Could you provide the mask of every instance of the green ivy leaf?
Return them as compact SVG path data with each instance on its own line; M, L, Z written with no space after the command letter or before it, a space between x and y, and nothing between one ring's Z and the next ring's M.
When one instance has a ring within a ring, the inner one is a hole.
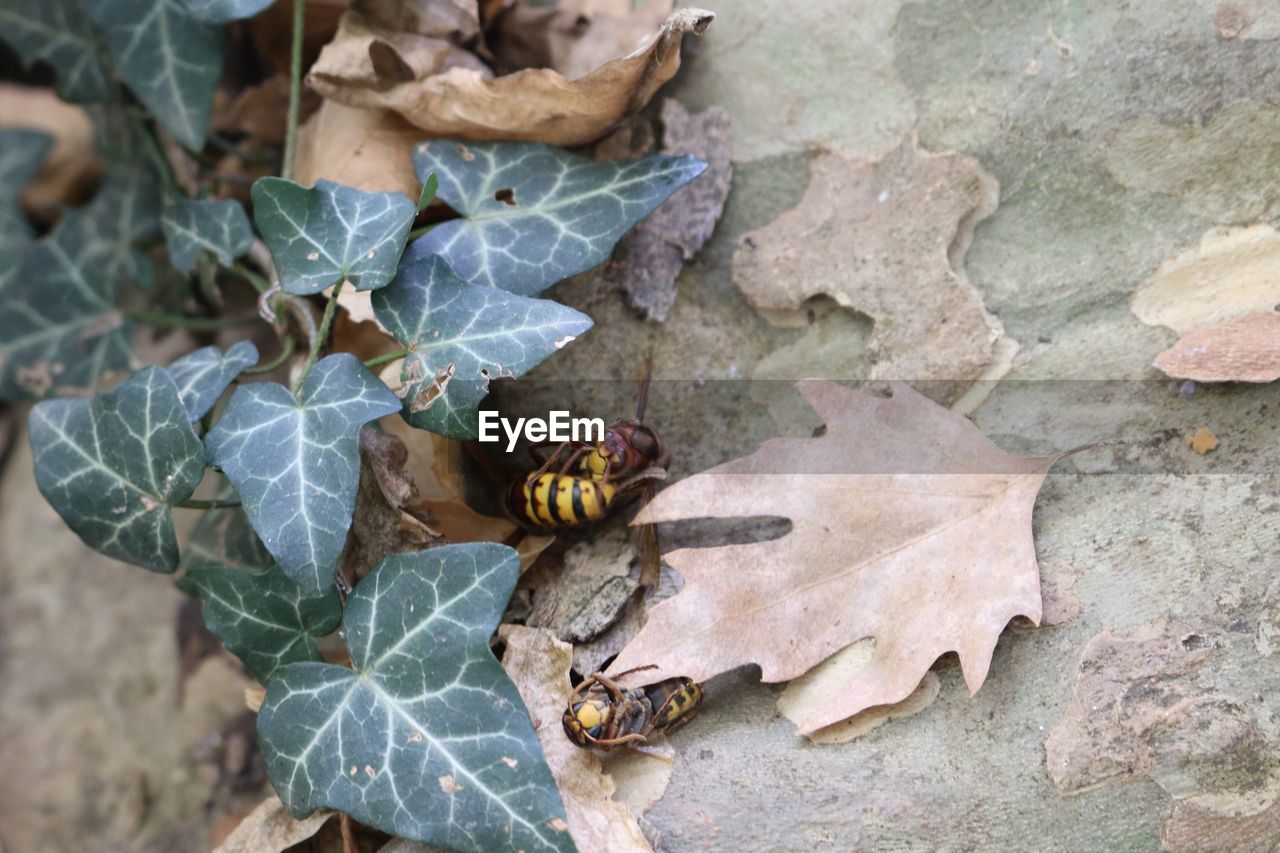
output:
M36 481L40 491L72 530L91 547L111 557L159 572L174 572L179 562L170 506L189 497L204 475L204 453L180 400L176 383L164 368L151 367L136 374L111 391L93 397L52 400L36 404L29 417L29 437L34 452Z
M438 178L435 173L431 173L424 181L416 206L419 213L423 210L433 201L437 194L438 190Z
M257 721L260 741L272 783L289 812L299 819L324 806L339 810L368 825L399 836L466 851L562 851L574 849L564 819L564 810L520 696L489 648L489 640L514 589L519 561L513 549L491 543L473 543L387 557L349 597L342 625L354 670L317 662L285 666L270 683Z
M300 661L323 661L313 638L328 635L337 629L342 619L342 605L336 586L319 597L304 597L303 590L276 567L258 575L222 566L212 566L192 570L184 580L204 601L202 612L205 625L222 640L227 650L241 659L250 673L265 685L281 666Z
M53 144L52 136L34 130L10 128L0 130L0 268L11 269L17 262L24 247L31 241L32 231L19 206L20 194L35 176Z
M358 290L371 290L385 286L393 277L415 215L414 203L400 192L367 192L321 180L309 189L284 179L271 177L256 180L252 189L255 221L271 251L284 292L297 295L313 294L346 280Z
M276 0L185 0L187 7L196 18L212 24L223 24L251 17L271 6Z
M85 0L89 15L102 30L120 76L154 116L182 143L193 151L203 148L222 63L222 33L220 28L194 18L182 0Z
M405 259L412 262L437 253L445 257L462 279L533 297L561 279L583 272L607 260L619 237L682 186L705 170L706 164L692 157L653 156L633 161L598 162L545 144L516 142L479 143L444 140L419 143L414 152L414 164L420 178L435 172L439 177L439 197L463 216L440 224L412 244Z
M195 351L175 361L167 368L177 383L181 399L191 421L197 421L212 408L226 388L242 370L257 363L259 355L255 345L248 341L239 341L224 354L217 346L210 346Z
M392 285L371 295L376 318L401 343L413 350L404 363L401 378L407 385L402 414L412 425L459 439L478 438L478 406L487 394L490 380L521 376L593 325L589 316L550 300L528 298L490 287L464 283L439 256L402 266Z
M274 561L252 528L242 509L236 506L203 511L181 555L179 568L187 572L205 566L224 565L245 571L256 572L264 571L274 565ZM217 493L221 499L235 500L235 495L228 483ZM185 578L178 582L184 591L195 594L184 582Z
M98 224L84 211L66 211L53 234L26 247L17 273L0 284L0 299L6 307L0 314L0 399L40 398L54 392L62 394L91 390L106 371L128 368L130 361L129 326L115 306L120 271L112 272L110 263L118 246L102 237Z
M64 100L80 103L96 103L110 100L114 93L105 62L105 51L79 0L6 0L0 7L0 34L28 66L38 60L46 62L57 71L57 91Z
M171 263L178 271L189 272L194 269L201 255L206 252L212 253L222 265L229 266L235 258L245 253L253 243L254 236L248 218L239 202L232 200L220 201L189 201L171 205L165 210L160 222L164 234Z
M399 400L353 356L342 352L319 361L310 371L298 397L274 382L238 386L221 418L205 439L209 458L231 481L254 528L287 575L313 595L328 588L350 526L359 476L358 434L363 424L400 409Z

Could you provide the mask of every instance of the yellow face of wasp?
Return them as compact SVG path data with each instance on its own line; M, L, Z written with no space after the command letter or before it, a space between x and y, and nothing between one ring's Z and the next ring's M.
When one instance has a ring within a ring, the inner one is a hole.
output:
M602 737L612 712L612 705L606 697L589 697L569 705L563 716L563 723L565 731L572 740L580 745L586 745Z

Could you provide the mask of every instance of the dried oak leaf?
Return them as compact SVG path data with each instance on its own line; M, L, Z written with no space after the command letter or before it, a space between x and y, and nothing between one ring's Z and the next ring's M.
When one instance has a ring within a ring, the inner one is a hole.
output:
M564 804L570 833L579 850L624 853L651 850L629 807L613 799L615 784L603 771L600 757L573 744L565 735L560 721L571 690L569 675L573 648L557 639L549 630L505 625L499 632L507 644L502 663L525 703Z
M663 151L670 154L691 154L708 163L706 172L677 192L641 222L620 242L604 272L605 280L623 287L630 305L641 310L647 318L659 322L664 322L676 298L676 279L686 263L692 259L711 235L724 207L732 177L728 112L715 106L693 116L676 100L668 98L663 101L661 117L663 125Z
M820 153L812 162L810 184L800 203L767 225L744 235L733 260L734 281L756 307L767 312L794 312L812 297L823 295L871 317L875 324L868 345L878 359L870 378L975 379L992 359L992 346L1003 330L998 320L986 313L978 293L959 272L975 224L996 210L998 183L971 158L955 153L934 154L921 150L914 135L877 161L851 159L833 152Z
M279 798L273 795L265 800L247 816L233 832L215 849L213 853L278 853L313 837L336 812L321 810L301 820L296 820L288 814Z
M701 9L682 9L672 14L646 45L624 57L616 59L573 81L549 68L527 69L490 79L474 68L455 67L419 78L396 82L382 75L379 87L338 85L312 72L307 82L324 96L353 106L394 111L420 129L419 137L455 137L474 140L536 141L565 146L581 145L599 138L626 117L642 108L679 68L681 39L686 32L703 33L715 16Z
M1237 381L1266 383L1280 378L1280 314L1264 313L1247 315L1217 325L1197 326L1185 332L1174 345L1157 356L1153 365L1169 376L1207 382Z
M809 380L797 386L826 424L825 434L811 439L774 438L754 452L664 488L636 518L637 524L709 517L730 518L788 517L792 531L771 541L674 551L665 560L685 578L684 590L652 610L648 623L611 665L613 673L650 665L658 667L626 680L687 676L699 681L748 663L760 665L766 683L792 680L853 642L872 637L876 647L867 665L853 674L828 703L799 723L800 734L810 733L871 707L899 702L911 694L938 656L956 651L971 693L984 682L999 634L1015 615L1039 621L1042 606L1031 520L1035 498L1055 457L1017 457L1000 450L970 421L930 401L903 383L893 383L891 399L854 391L831 382Z

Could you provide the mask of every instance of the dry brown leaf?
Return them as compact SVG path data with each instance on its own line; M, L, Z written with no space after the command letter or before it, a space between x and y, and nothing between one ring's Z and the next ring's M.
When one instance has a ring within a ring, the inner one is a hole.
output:
M1237 381L1252 382L1271 382L1280 377L1280 314L1268 313L1252 314L1215 325L1194 327L1183 334L1174 346L1160 353L1153 364L1169 376L1207 382Z
M554 5L520 3L509 9L498 19L492 45L496 67L505 72L534 67L551 68L571 80L578 79L618 56L628 54L642 46L656 28L671 14L674 4L669 0L598 0L562 0Z
M732 174L729 139L729 115L723 108L715 107L693 116L676 100L667 98L662 106L663 152L670 154L690 154L708 163L707 171L675 194L641 222L621 240L604 272L605 279L622 287L631 305L641 310L649 320L665 321L676 297L676 279L686 263L692 259L711 235L728 195Z
M21 201L28 215L46 225L56 221L64 206L74 206L86 201L101 176L103 160L94 147L92 123L84 109L64 102L50 89L0 83L0 127L20 127L38 130L53 136L54 144L36 176L21 194Z
M312 73L308 83L325 97L357 107L392 110L419 128L419 137L456 137L474 140L512 140L537 141L566 146L582 145L599 138L629 115L641 109L679 69L681 40L686 32L703 33L713 20L713 13L698 9L683 9L674 13L645 47L610 62L574 81L549 68L529 69L490 79L476 69L457 67L407 82L392 83L384 76L379 81L390 84L377 89L336 84Z
M339 571L351 586L390 554L421 550L445 544L446 540L442 532L432 528L406 509L416 501L418 493L414 480L405 470L408 459L408 449L396 436L366 426L360 433L360 482L348 538L339 562Z
M445 38L451 30L440 33L432 27L448 26L439 22L423 22L424 30L410 29L394 14L384 17L392 9L380 9L368 2L357 2L343 15L333 40L326 46L308 73L307 85L327 96L334 90L366 90L373 93L384 92L408 82L428 78L452 68L470 69L483 77L492 76L488 67L471 53ZM457 8L450 4L426 4L443 8Z
M1144 324L1168 326L1181 334L1199 326L1215 325L1251 314L1271 312L1280 301L1280 277L1274 273L1280 263L1280 233L1267 224L1243 228L1214 229L1204 235L1195 249L1186 251L1162 263L1152 277L1142 284L1130 300L1130 309Z
M628 807L611 799L615 789L613 781L603 771L600 759L594 753L574 745L564 733L561 720L571 689L569 675L572 653L570 646L557 640L549 631L517 626L504 626L499 633L507 644L502 663L525 703L565 807L570 833L579 850L618 853L651 850Z
M336 812L321 810L302 820L296 820L287 813L278 797L273 795L265 800L241 822L239 826L215 849L214 853L279 853L314 836L328 819L334 816Z
M792 531L771 541L675 551L665 558L685 578L684 590L652 610L647 625L610 666L613 673L652 664L643 681L683 675L701 681L744 664L759 664L764 682L791 681L858 639L873 638L876 647L869 662L850 677L830 702L801 721L802 735L838 722L867 708L899 702L911 694L939 655L957 651L971 693L984 682L999 634L1013 617L1041 618L1041 598L1031 519L1035 498L1050 467L1061 456L1017 457L1003 452L969 421L896 382L888 399L825 381L806 381L798 387L826 424L825 434L813 439L774 438L755 452L666 487L635 519L640 523L711 517L728 518L788 517Z
M244 134L257 140L277 145L285 142L290 80L286 75L275 75L262 82L243 89L233 97L223 98L220 93L215 101L212 126L215 131L226 134ZM315 93L303 90L299 114L304 121L319 108L321 100Z
M978 293L959 272L975 224L995 211L999 185L971 158L956 153L934 154L921 150L913 135L878 161L854 160L833 152L820 153L812 162L809 187L800 203L767 225L744 235L733 260L734 281L758 309L792 316L810 299L821 294L871 317L875 323L869 344L877 359L871 378L975 379L992 359L992 345L1003 332L999 321L986 313Z
M292 179L308 187L321 178L364 190L386 192L399 191L416 200L420 187L412 163L411 148L425 136L422 131L391 112L355 108L326 99L317 111L299 130L298 151ZM362 294L366 305L368 294Z

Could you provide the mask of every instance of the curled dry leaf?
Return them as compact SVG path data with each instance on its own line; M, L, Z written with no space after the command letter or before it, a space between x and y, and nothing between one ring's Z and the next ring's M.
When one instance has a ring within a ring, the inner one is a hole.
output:
M636 226L619 244L604 272L605 279L623 287L630 304L639 309L651 320L664 322L676 298L676 279L686 263L692 259L710 237L727 199L732 175L729 139L729 115L723 108L715 107L693 116L676 100L668 98L662 103L663 153L693 155L708 163L707 171L676 193Z
M1174 346L1160 353L1153 365L1169 376L1207 382L1237 381L1252 382L1271 382L1280 377L1280 314L1270 312L1262 314L1252 314L1215 325L1194 327L1183 334Z
M810 185L800 203L767 225L744 235L733 260L734 281L758 309L792 315L814 296L825 295L872 318L874 326L869 345L877 359L871 378L975 379L992 359L992 344L1003 333L1000 323L985 311L978 293L959 272L975 224L995 211L999 185L972 158L954 153L934 154L921 150L913 135L878 161L854 160L829 151L812 160Z
M0 128L29 128L45 132L53 137L53 146L35 177L22 192L21 201L29 216L47 225L55 222L64 206L74 206L86 201L101 176L103 163L94 146L92 122L83 108L66 103L56 96L53 90L2 83L0 87Z
M641 46L672 11L673 0L562 0L552 5L518 1L497 19L492 45L496 68L506 71L535 67L551 68L571 80L578 79L618 56L628 54Z
M279 798L273 795L265 800L241 822L239 826L215 849L214 853L279 853L314 836L336 812L321 810L301 820L296 820L288 814Z
M855 641L871 637L876 645L869 662L848 677L830 701L800 722L800 733L808 734L872 707L905 700L941 654L957 651L969 690L976 691L985 679L999 634L1015 615L1040 619L1042 595L1030 521L1036 496L1055 457L1019 457L1003 452L968 420L936 404L901 383L893 383L891 399L853 391L831 382L810 380L797 386L826 424L825 434L813 439L771 438L755 454L725 463L665 488L635 519L640 524L709 517L744 518L784 516L792 522L791 532L770 541L674 551L666 559L686 579L683 591L653 609L646 626L610 666L614 673L652 664L643 681L683 675L701 681L744 664L759 664L765 682L792 680Z
M777 701L778 711L794 723L800 724L814 712L824 706L856 672L867 664L873 654L874 642L862 640L840 651L789 684ZM806 735L812 743L835 744L851 741L892 720L913 715L927 708L937 697L941 688L941 681L933 671L926 673L918 686L908 697L897 703L869 708L845 720Z
M449 25L439 22L422 22L425 30L407 28L387 3L357 2L343 15L333 40L323 50L307 75L308 86L328 96L334 91L363 91L378 93L412 81L428 78L452 68L469 69L485 79L492 73L474 54L462 49L446 38L450 30L439 31L439 27ZM449 8L451 4L425 4L429 6ZM413 4L404 4L406 9L414 9Z
M570 833L579 850L618 853L651 850L628 806L613 800L614 782L603 771L600 759L590 751L576 746L565 735L561 720L571 689L569 678L572 650L570 646L557 640L551 632L519 626L504 626L499 633L507 644L502 663L525 703L564 804Z
M1274 273L1280 262L1280 233L1267 224L1243 228L1213 229L1204 235L1195 249L1184 252L1162 263L1153 276L1141 285L1130 300L1130 309L1144 323L1155 326L1164 325L1182 334L1198 326L1219 324L1251 314L1271 312L1280 301L1280 277Z
M381 75L377 87L338 85L313 73L307 82L325 97L353 106L394 111L420 129L419 136L488 140L538 141L564 146L582 145L601 137L624 118L642 108L679 68L681 39L686 32L704 33L715 14L701 9L682 9L672 14L648 44L626 56L610 62L574 81L551 69L528 69L491 79L475 68L454 67L418 79L418 71L407 63L399 67L400 74L413 69L414 78L399 83Z

